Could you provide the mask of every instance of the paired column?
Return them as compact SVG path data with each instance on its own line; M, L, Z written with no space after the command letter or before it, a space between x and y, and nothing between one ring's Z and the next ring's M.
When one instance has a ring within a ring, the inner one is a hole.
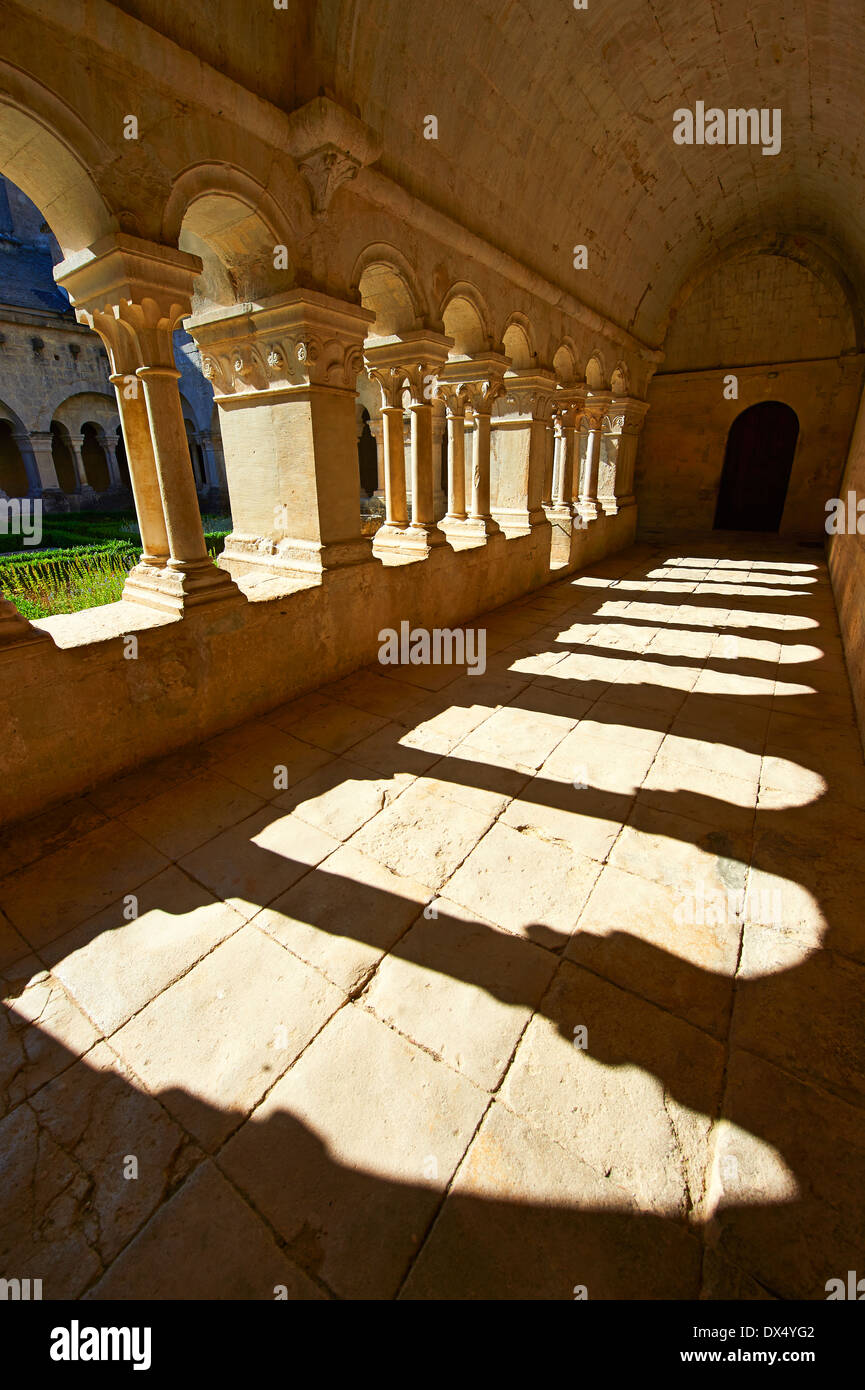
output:
M204 374L211 380L219 413L234 530L226 541L223 561L232 574L307 574L323 579L328 572L371 560L370 541L361 535L356 436L356 383L363 366L362 345L372 314L358 306L311 290L295 289L266 299L254 308L243 306L201 314L185 324L201 350Z
M488 353L447 362L439 373L439 388L443 393L456 392L472 412L471 486L467 519L459 526L463 538L484 539L500 532L499 524L493 519L491 505L491 420L494 403L504 392L503 377L510 364L508 357L495 353ZM456 474L458 463L456 458L452 467L449 461L449 474Z
M597 487L603 422L612 397L606 392L592 392L588 395L584 411L587 428L587 446L579 481L577 511L585 526L598 517Z
M492 423L492 514L507 535L524 535L530 533L533 527L546 524L543 502L551 500L546 489L552 485L551 433L549 425L556 386L555 373L547 370L526 369L508 372L504 379L504 394L496 401Z
M446 542L435 518L435 465L433 441L433 402L437 375L453 342L442 335L421 329L410 332L393 341L367 346L365 356L368 374L381 387L385 462L386 522L375 534L375 552L392 550L425 553ZM403 394L409 394L410 442L411 517L407 519L405 481L405 449L403 433Z
M446 414L448 461L447 478L448 484L447 509L440 528L447 534L462 527L467 520L466 499L466 418L467 392L458 384L451 385L443 381L440 376L436 394L438 399L444 403Z
M585 408L584 401L584 392L580 388L556 391L552 406L555 440L555 461L550 520L557 524L570 525L574 518L574 494L576 447L576 433Z
M55 278L68 292L79 320L100 333L109 355L144 546L142 561L130 574L123 597L180 614L192 606L241 597L229 574L214 565L206 550L178 388L180 374L174 363L172 334L191 309L193 282L202 269L200 258L125 234L116 234L65 260L55 271Z

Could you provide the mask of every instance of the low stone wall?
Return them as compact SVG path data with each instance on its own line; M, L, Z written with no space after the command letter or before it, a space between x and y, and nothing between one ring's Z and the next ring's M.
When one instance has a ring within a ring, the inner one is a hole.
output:
M417 627L447 627L467 622L589 561L626 547L633 539L637 511L632 506L614 516L602 516L585 531L576 533L571 563L550 571L551 529L544 524L522 537L493 536L487 544L458 552L443 546L421 561L387 566L377 561L327 572L324 582L288 592L282 580L257 585L249 602L231 602L189 611L182 621L127 602L38 622L54 640L7 650L0 658L0 825L82 792L102 780L225 730L377 659L380 631L408 620ZM137 658L127 657L129 633L137 638Z

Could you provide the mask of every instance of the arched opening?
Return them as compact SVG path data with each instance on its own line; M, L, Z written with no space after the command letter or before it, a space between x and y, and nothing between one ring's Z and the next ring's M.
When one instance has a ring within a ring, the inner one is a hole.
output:
M366 407L362 407L361 412L362 427L358 440L358 457L360 484L367 497L371 497L375 492L378 485L378 460L376 443L370 428L370 414Z
M88 483L98 494L107 491L110 485L110 477L107 460L102 442L100 427L93 422L85 422L82 426L82 440L81 451L85 474Z
M184 418L187 439L196 485L200 492L206 485L206 475L201 447L195 438L196 432L195 426L188 418Z
M468 356L481 353L490 347L490 338L485 326L484 316L476 303L465 294L453 294L444 307L442 317L445 334L453 339L454 347L452 351L454 356Z
M131 489L131 479L125 445L122 432L122 426L118 425L115 432L116 436L115 451L120 475L126 487Z
M55 420L51 422L50 430L52 437L52 457L58 481L59 486L65 493L73 493L78 491L78 482L75 469L73 453L67 428L61 423Z
M770 401L756 404L743 411L733 423L729 431L714 521L714 529L750 531L777 532L781 522L799 430L798 417L792 408L780 402Z
M0 419L0 491L4 492L10 497L24 497L28 496L29 486L25 465L14 432L12 422L7 419Z

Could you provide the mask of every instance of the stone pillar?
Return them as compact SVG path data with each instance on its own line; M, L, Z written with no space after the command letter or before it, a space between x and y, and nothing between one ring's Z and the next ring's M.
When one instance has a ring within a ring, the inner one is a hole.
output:
M69 433L69 444L73 460L74 471L79 493L90 488L83 459L83 435Z
M406 379L405 370L392 360L392 354L372 348L366 351L367 375L379 385L382 395L382 409L380 425L379 470L379 483L385 497L385 522L376 532L374 550L382 550L399 546L408 523L404 426L402 400Z
M598 517L597 489L598 485L598 472L603 421L611 399L610 394L592 392L588 397L585 409L585 416L588 427L586 454L579 482L577 511L585 525Z
M42 485L38 466L30 435L25 430L15 429L13 435L22 458L28 482L28 495L33 498L39 498L42 494Z
M557 522L570 522L574 514L574 475L576 448L576 436L583 410L582 397L571 391L566 394L562 390L555 395L552 407L556 440L556 457L555 480L551 511Z
M552 371L530 369L508 372L504 379L505 394L496 401L492 421L492 453L494 468L492 513L506 534L525 535L535 526L547 523L543 508L547 454L548 421L555 391L555 375Z
M153 506L151 460L158 488L168 553L155 553L161 563L151 564L145 559L133 570L124 589L124 597L175 613L210 602L241 599L230 575L213 564L206 550L178 388L179 373L174 362L172 334L190 310L194 278L202 271L200 258L123 233L109 236L55 268L55 279L67 290L79 320L99 333L108 351L113 382L119 377L124 384L117 394L137 508L140 494ZM151 545L159 528L148 515L138 512L143 538L146 530ZM145 429L150 439L150 452L142 446ZM143 395L143 408L127 409ZM143 463L140 489L134 473ZM135 420L128 435L127 419Z
M361 533L356 435L356 383L362 363L362 342L373 315L359 306L315 291L297 288L250 305L209 312L187 321L186 327L201 349L204 373L212 383L219 412L234 530L225 543L224 562L232 574L312 574L324 582L329 571L371 561L371 544Z
M433 444L433 401L437 372L444 362L452 341L440 334L419 328L387 342L368 345L365 352L368 373L382 388L387 484L387 520L375 535L375 552L390 550L427 553L430 549L445 543L445 537L436 525ZM402 396L405 389L409 391L411 520L407 525L400 515L405 515L405 492L400 488L399 467L399 449L405 450L402 434Z
M462 391L472 412L473 421L471 461L471 489L468 519L463 528L465 535L482 539L499 533L500 528L491 513L491 416L494 403L503 393L503 377L511 361L501 354L490 352L448 362L439 373L439 385Z
M614 458L608 476L604 481L603 495L599 492L599 499L607 514L613 515L637 504L633 489L635 464L639 438L649 406L647 402L628 397L613 399L608 411L611 429L610 439L614 444Z
M376 445L377 459L377 486L374 493L375 498L386 498L386 480L384 450L384 437L383 422L381 417L371 417L368 422L371 433Z
M29 435L30 444L35 465L40 495L49 494L62 495L53 458L53 435L50 431L31 431Z
M102 444L106 459L109 475L109 491L118 492L124 490L124 485L121 475L115 448L106 438Z
M437 393L438 399L444 403L446 411L446 423L448 443L448 488L447 511L440 525L446 535L463 527L467 519L466 504L466 421L465 417L467 396L464 389L442 382L440 377Z
M552 419L545 424L544 445L544 469L542 499L542 505L545 511L552 507L552 494L554 474L554 460L556 437Z
M163 569L168 561L168 540L143 391L137 376L132 373L112 372L109 379L115 388L133 495L142 541L143 552L139 565L131 573L124 588L124 596L145 603L156 584L152 571Z
M441 475L442 447L446 432L446 413L442 402L437 397L433 403L432 428L433 472L433 492L434 514L437 524L445 516L447 507L446 485L442 486Z

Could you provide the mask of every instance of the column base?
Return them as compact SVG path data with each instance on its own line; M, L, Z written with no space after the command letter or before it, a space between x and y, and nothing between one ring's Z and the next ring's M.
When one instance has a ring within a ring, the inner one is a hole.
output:
M341 541L326 542L294 538L275 539L232 532L227 538L220 560L222 568L236 578L249 574L321 577L326 572L369 562L371 558L371 543L369 538L360 536Z
M51 641L49 634L33 626L17 609L11 601L0 598L0 653Z
M464 534L469 537L482 540L494 535L501 534L501 529L497 522L490 516L486 517L477 517L469 516L466 521Z
M578 499L575 511L581 519L583 523L587 524L597 519L598 515L598 503L593 499Z
M539 507L531 512L525 508L517 509L496 509L494 518L505 535L514 537L528 535L537 526L547 524L547 516L543 508Z
M229 573L209 561L192 562L185 567L168 564L161 567L140 563L129 574L122 593L123 600L136 603L165 612L181 615L191 608L228 600L242 601L243 597Z

